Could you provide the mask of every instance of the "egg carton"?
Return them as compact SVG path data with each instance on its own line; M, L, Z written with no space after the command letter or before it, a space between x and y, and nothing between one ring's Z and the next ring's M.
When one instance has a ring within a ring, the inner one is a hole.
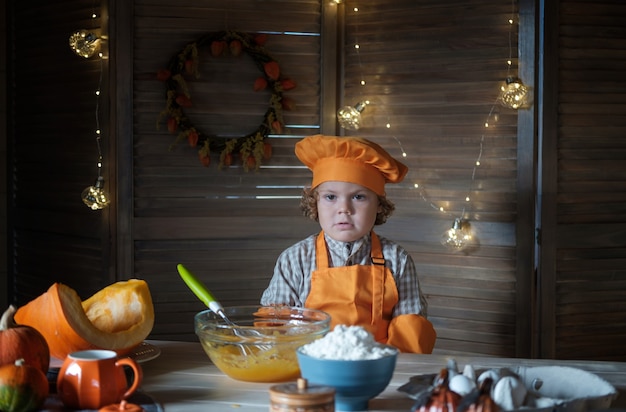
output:
M501 411L524 412L583 412L608 408L618 395L617 389L599 376L577 368L558 366L539 366L535 367L517 366L486 370L475 370L467 364L462 374L458 372L454 362L448 365L449 379L449 388L462 396L468 395L488 375L493 381L490 396L498 405ZM404 392L416 400L416 404L423 404L426 397L430 395L437 379L437 374L412 376L409 382L398 388L399 391Z
M545 366L529 367L518 366L509 369L518 376L527 389L525 403L517 410L544 412L584 412L593 410L610 408L611 403L618 397L618 391L610 383L596 375L577 368L560 366Z

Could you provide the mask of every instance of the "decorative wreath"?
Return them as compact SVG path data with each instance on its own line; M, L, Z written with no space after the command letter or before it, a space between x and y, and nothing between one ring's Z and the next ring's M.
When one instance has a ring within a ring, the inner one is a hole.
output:
M221 31L203 35L195 41L188 44L170 59L167 68L158 71L157 78L166 84L166 107L160 114L157 124L157 129L165 120L169 132L178 136L170 149L181 141L187 141L191 147L198 147L199 159L204 166L209 167L211 152L220 153L219 168L228 167L234 162L233 155L239 154L245 170L258 169L263 159L268 159L271 155L271 145L265 140L270 132L281 133L284 127L283 110L292 110L295 102L283 96L283 92L293 89L297 85L293 80L282 77L279 64L266 50L264 46L267 40L267 34L251 34L233 31ZM271 92L268 108L261 123L256 130L244 136L233 138L223 138L199 131L184 113L184 109L192 106L192 101L187 81L198 76L199 49L210 46L210 55L217 58L229 55L237 57L243 52L251 56L261 73L252 86L254 91L261 91L269 88Z

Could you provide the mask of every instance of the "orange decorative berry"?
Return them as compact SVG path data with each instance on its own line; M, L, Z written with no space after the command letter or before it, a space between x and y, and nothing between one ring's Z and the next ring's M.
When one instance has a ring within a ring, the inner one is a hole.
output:
M267 80L263 77L258 77L255 81L253 89L255 90L253 91L261 91L267 88Z
M157 79L160 81L167 81L171 76L171 71L166 69L159 69L157 73Z
M178 127L178 121L173 117L169 117L167 121L167 128L170 133L175 133Z
M232 165L233 159L232 154L230 153L226 153L222 161L222 164L227 167Z
M234 39L236 40L232 40L229 44L230 51L233 56L239 56L242 52L242 45L241 41Z
M246 162L246 166L248 169L252 169L256 167L256 161L254 157L254 156L251 155L247 157Z
M272 146L268 141L264 142L263 151L263 157L264 159L268 159L271 158L272 154Z
M276 120L274 120L271 125L273 131L277 133L282 133L282 125L280 121Z
M295 102L291 99L287 97L283 96L281 100L281 105L284 110L290 111L294 109L295 107Z
M187 59L184 64L186 73L191 74L195 73L194 72L194 63L193 59Z
M284 79L280 82L283 90L286 91L293 89L297 86L296 82L290 79Z
M271 62L264 63L264 70L267 76L272 80L276 80L279 78L280 74L280 68L278 63L274 61L269 61Z
M215 57L221 56L223 53L226 47L226 41L214 40L211 44L211 55Z
M191 147L196 147L198 143L199 137L198 133L194 130L192 129L188 134L187 136L188 142Z
M202 153L199 153L199 158L201 162L204 167L208 167L210 164L210 156L206 154Z
M181 94L177 96L175 100L176 102L179 106L187 108L192 106L192 102L191 101L186 95Z
M254 38L254 40L257 45L262 46L266 43L268 38L267 34L266 34L260 33L262 34L257 34Z

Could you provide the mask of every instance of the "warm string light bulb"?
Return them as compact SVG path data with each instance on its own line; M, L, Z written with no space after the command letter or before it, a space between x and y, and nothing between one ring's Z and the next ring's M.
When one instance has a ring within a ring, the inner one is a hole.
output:
M500 104L505 107L513 109L518 109L526 105L527 101L528 87L524 85L520 79L515 77L507 77L505 84L501 88L501 93L499 99Z
M442 244L452 250L459 251L467 248L471 244L473 237L471 231L471 227L468 221L460 218L456 218L453 223L452 227L443 234L441 241Z
M345 106L337 111L337 120L342 128L350 130L359 130L362 118L361 114L365 108L370 102L367 100L362 100L354 106ZM360 45L358 41L358 33L355 33L355 40L354 49L355 49L361 76L359 84L362 87L366 86L366 82L362 75L362 65L360 55ZM353 11L356 15L359 11L358 7L354 7Z
M353 130L357 130L360 128L361 120L361 113L369 103L369 101L362 101L353 106L345 106L337 111L337 116L339 124L345 129Z
M89 186L82 191L81 197L85 205L89 207L93 210L98 210L102 209L106 207L110 204L110 197L108 193L104 188L104 179L102 176L98 176L93 186Z
M89 58L93 56L100 50L100 46L101 40L95 33L84 30L79 30L71 34L69 38L69 44L72 50L79 56L85 58Z
M515 20L509 17L508 22L510 27L509 32L509 57L506 62L507 63L507 76L504 83L501 87L501 92L498 101L504 107L517 110L527 105L528 91L528 87L524 84L520 78L508 74L510 72L513 61L511 56L513 48L512 46L513 28ZM511 13L514 14L514 1L511 2Z

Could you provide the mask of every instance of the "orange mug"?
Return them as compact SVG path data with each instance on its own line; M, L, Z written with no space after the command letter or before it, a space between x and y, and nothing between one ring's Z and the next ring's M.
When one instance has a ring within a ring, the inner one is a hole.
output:
M60 399L66 407L76 409L98 409L111 404L119 403L129 397L138 389L142 379L142 371L139 365L131 358L117 358L117 353L110 350L85 350L69 354L61 366L57 379L57 393ZM128 366L133 370L134 376L133 381L129 388L123 366Z

